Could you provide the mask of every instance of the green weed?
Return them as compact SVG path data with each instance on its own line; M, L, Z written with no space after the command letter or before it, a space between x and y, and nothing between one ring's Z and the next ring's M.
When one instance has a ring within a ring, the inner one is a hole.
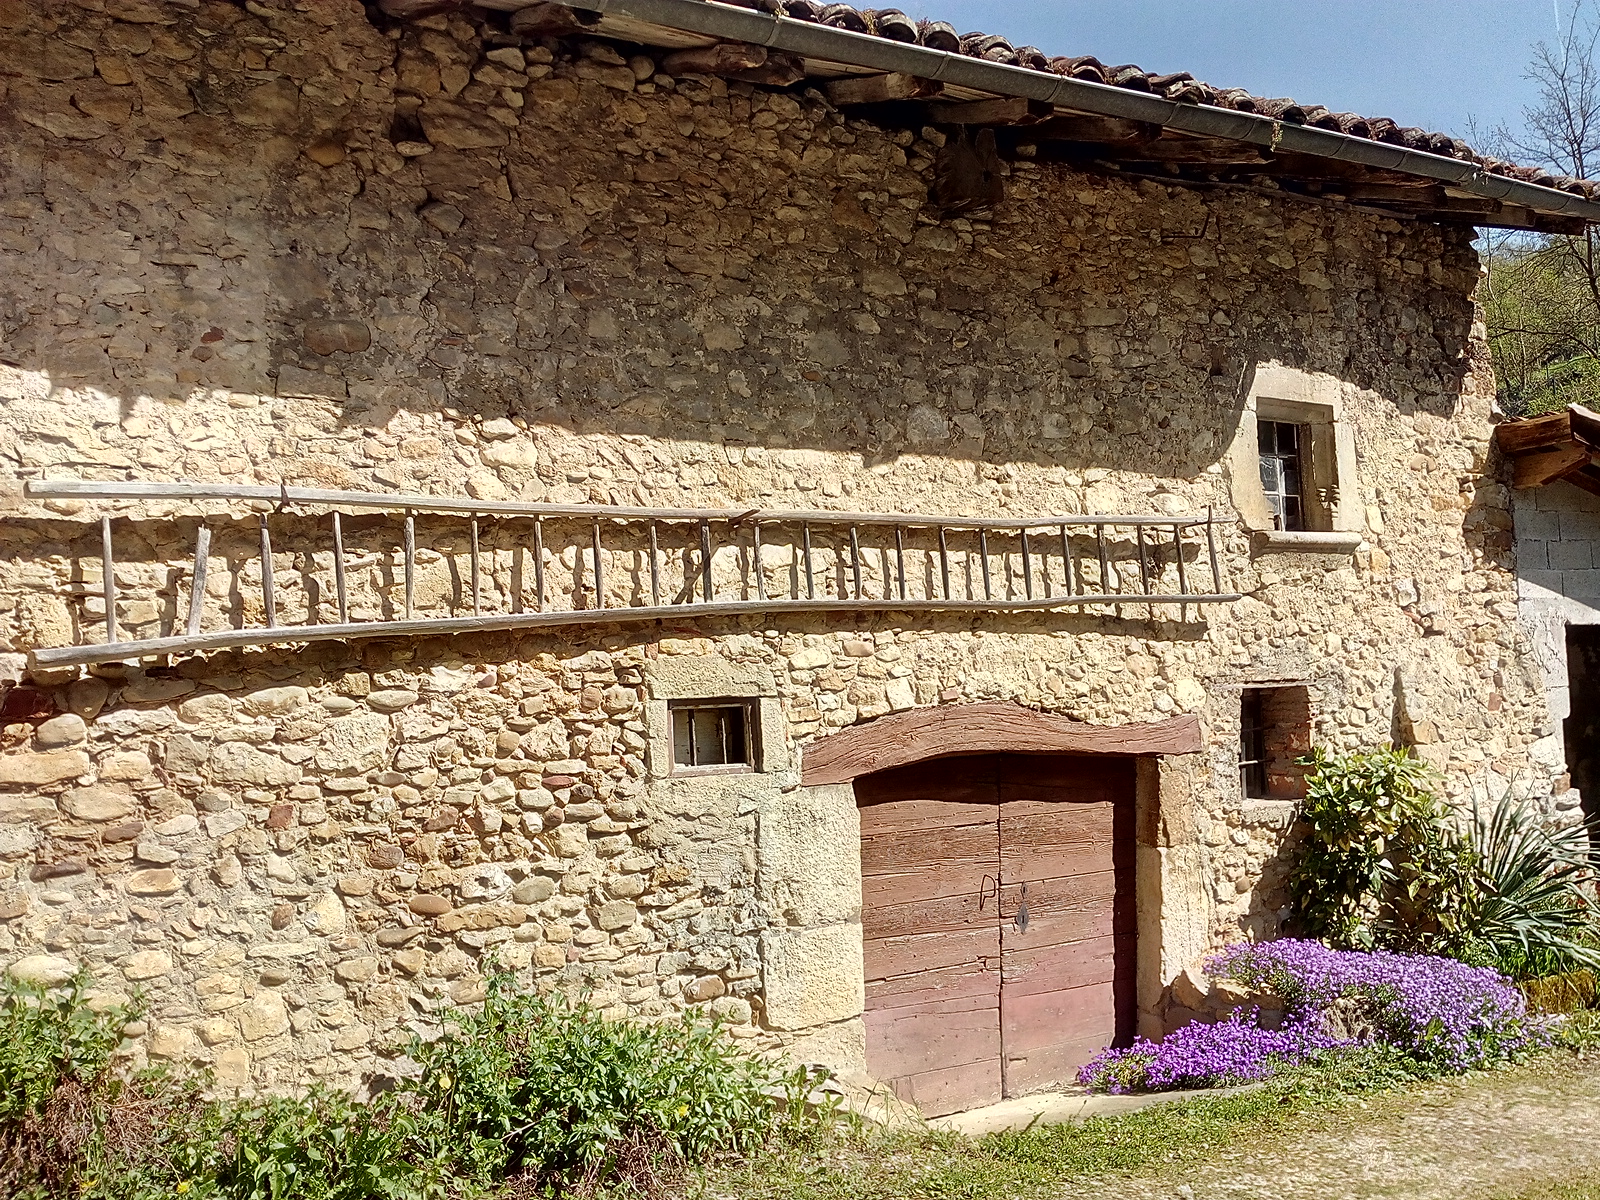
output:
M838 1130L797 1148L781 1137L771 1149L749 1158L721 1163L704 1175L693 1195L703 1200L912 1200L1016 1200L1059 1195L1063 1183L1112 1175L1150 1174L1191 1165L1253 1138L1266 1139L1351 1102L1351 1096L1411 1084L1422 1078L1414 1064L1387 1050L1377 1049L1325 1060L1256 1089L1164 1104L1133 1113L974 1139L930 1130Z
M752 1151L780 1126L796 1137L812 1136L822 1116L805 1098L819 1080L803 1070L773 1081L768 1066L740 1054L715 1024L688 1015L647 1026L604 1019L594 1008L516 993L507 975L492 978L483 1008L453 1016L438 1037L409 1047L418 1070L365 1104L323 1087L298 1095L221 1103L208 1097L205 1077L148 1072L126 1077L111 1068L128 1010L95 1011L86 1003L82 978L57 991L0 982L0 1195L29 1200L74 1196L87 1200L458 1200L483 1195L659 1194L679 1184L687 1167L713 1153Z

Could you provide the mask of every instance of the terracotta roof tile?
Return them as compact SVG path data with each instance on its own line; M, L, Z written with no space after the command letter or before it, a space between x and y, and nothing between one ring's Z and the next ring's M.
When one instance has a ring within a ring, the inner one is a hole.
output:
M1035 46L1015 47L1003 36L973 32L960 35L949 22L925 19L914 21L899 9L858 9L843 3L822 4L812 0L723 0L728 3L803 20L1001 63L1158 95L1177 102L1211 105L1326 129L1476 163L1489 172L1593 197L1598 190L1582 181L1553 176L1539 169L1517 166L1475 153L1465 142L1449 135L1400 125L1386 117L1369 118L1350 113L1334 113L1319 105L1302 106L1289 98L1261 98L1242 88L1217 89L1185 73L1153 73L1131 64L1108 67L1092 56L1048 56Z

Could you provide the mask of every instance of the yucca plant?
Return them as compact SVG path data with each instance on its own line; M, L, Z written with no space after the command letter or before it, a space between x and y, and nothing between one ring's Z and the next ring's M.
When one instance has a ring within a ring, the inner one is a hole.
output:
M1466 828L1447 831L1446 840L1470 858L1471 884L1441 936L1456 942L1455 952L1485 959L1514 977L1524 978L1585 967L1600 967L1600 947L1596 943L1592 885L1600 860L1594 844L1594 830L1587 824L1552 830L1532 805L1505 792L1488 813L1476 799Z

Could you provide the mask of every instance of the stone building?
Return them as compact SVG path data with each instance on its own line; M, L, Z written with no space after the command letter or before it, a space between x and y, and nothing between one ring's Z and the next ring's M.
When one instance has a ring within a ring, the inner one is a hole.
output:
M1551 797L1561 749L1518 616L1509 494L1491 457L1489 363L1474 311L1473 223L1562 230L1600 218L1589 187L1482 160L1446 137L1029 48L845 6L616 0L589 8L341 0L0 0L0 446L6 478L0 552L5 721L0 756L0 964L36 980L87 968L102 996L143 995L131 1056L210 1065L222 1087L273 1088L389 1070L404 1034L480 997L491 964L639 1018L703 1007L752 1046L883 1078L932 1112L1059 1082L1098 1045L1190 1019L1170 982L1213 945L1278 930L1282 854L1305 748L1415 744L1457 796L1493 774Z
M1600 809L1600 470L1592 461L1600 442L1600 416L1575 403L1565 412L1507 422L1495 427L1498 447L1512 462L1513 507L1520 614L1547 696L1551 718L1563 735L1560 742L1546 748L1548 770L1566 773L1555 803L1558 811L1593 817Z

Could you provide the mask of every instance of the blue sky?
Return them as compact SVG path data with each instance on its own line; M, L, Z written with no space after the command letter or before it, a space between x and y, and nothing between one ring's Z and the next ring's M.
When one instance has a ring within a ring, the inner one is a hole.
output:
M1216 86L1241 86L1259 95L1280 96L1466 137L1470 118L1482 128L1519 123L1521 110L1534 100L1533 86L1523 78L1534 41L1555 39L1557 6L1565 18L1574 0L1302 0L1287 5L1280 0L916 0L901 2L906 12L949 20L960 30L1003 34L1016 44L1036 44L1048 54L1093 54L1109 64L1133 63L1157 71L1187 71Z

